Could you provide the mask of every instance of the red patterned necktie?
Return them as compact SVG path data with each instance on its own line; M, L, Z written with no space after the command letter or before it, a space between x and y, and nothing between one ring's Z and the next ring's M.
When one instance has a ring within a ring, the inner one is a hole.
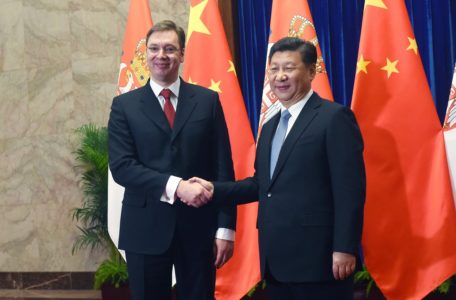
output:
M172 93L170 89L163 89L160 93L160 95L164 97L165 101L164 106L164 112L171 128L173 128L173 126L175 115L175 110L171 102L170 98Z

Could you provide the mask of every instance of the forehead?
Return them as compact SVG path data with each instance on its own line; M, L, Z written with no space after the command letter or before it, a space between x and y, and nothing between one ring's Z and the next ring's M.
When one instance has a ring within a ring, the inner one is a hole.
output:
M169 31L158 31L151 34L148 41L148 45L155 44L161 44L165 45L168 44L178 46L178 37L176 32L171 30L167 30Z
M299 51L279 51L274 53L272 57L271 56L270 64L299 64L301 61L301 57Z

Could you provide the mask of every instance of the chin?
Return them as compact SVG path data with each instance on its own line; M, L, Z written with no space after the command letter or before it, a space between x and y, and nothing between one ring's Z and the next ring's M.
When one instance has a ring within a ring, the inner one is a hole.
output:
M278 99L284 104L285 104L289 103L292 99L289 97L282 97L278 95L277 94Z

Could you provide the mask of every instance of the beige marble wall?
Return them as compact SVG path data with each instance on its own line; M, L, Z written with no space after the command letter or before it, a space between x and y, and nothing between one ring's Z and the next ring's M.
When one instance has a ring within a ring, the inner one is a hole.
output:
M115 90L124 32L129 4L127 0L0 0L0 272L59 271L93 271L104 257L105 253L84 251L71 256L71 249L77 231L70 212L72 208L80 205L82 196L75 171L73 153L78 141L73 129L90 122L102 125L107 123L112 98ZM149 0L153 20L172 19L186 29L188 17L188 0Z

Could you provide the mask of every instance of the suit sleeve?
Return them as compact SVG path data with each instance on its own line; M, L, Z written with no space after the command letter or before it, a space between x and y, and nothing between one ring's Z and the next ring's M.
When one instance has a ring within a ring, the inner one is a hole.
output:
M237 205L250 203L253 202L258 201L259 196L258 189L258 184L255 176L234 182L214 182L214 200L218 203L224 203L229 202L233 203Z
M349 108L343 107L336 112L331 119L327 132L327 153L330 171L331 183L333 193L334 209L334 224L333 251L356 254L361 239L363 220L363 213L366 189L365 169L363 158L363 142L360 130L358 126L354 115Z
M215 168L215 177L217 181L234 181L234 172L228 131L223 112L217 93L216 98L213 114L214 125L213 138L212 138L214 150L213 151L213 161ZM236 218L237 216L235 203L218 203L218 211L217 222L219 228L226 228L235 230L236 226Z
M155 199L159 199L165 188L170 175L161 173L147 167L140 162L137 156L136 146L126 118L122 102L116 97L113 101L108 126L108 138L109 166L115 181L126 188L145 193L152 191Z
M238 181L222 182L213 182L214 188L214 201L218 203L235 203L236 205L245 204L258 201L259 197L259 186L257 174L256 170L258 165L258 154L256 156L254 164L255 172L254 176L243 179ZM261 143L261 136L260 141Z

